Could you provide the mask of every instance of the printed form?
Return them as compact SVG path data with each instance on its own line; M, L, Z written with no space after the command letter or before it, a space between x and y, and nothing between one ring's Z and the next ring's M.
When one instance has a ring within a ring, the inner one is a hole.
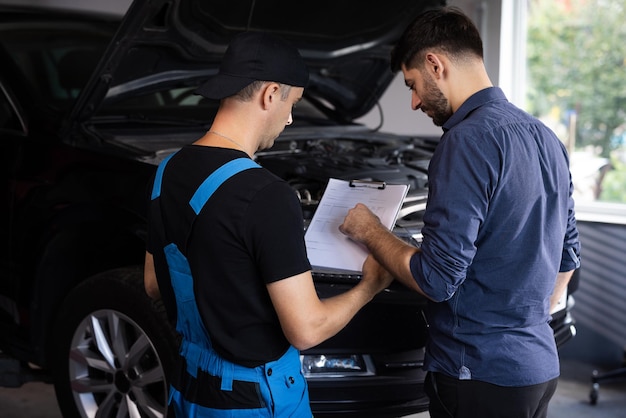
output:
M330 179L319 205L305 234L305 239L308 257L312 266L317 267L344 270L360 273L368 252L366 248L350 239L341 233L338 228L343 222L348 210L352 208L358 203L363 203L379 217L381 221L387 228L392 229L409 189L408 185L393 185L376 182L354 181L347 181L336 179Z

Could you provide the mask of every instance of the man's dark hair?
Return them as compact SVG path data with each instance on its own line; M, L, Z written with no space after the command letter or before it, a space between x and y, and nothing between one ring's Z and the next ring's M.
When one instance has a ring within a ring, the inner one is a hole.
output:
M391 68L393 72L399 71L404 64L407 68L415 68L421 60L426 50L438 50L448 55L452 60L470 55L483 59L483 46L479 31L471 19L456 7L444 7L426 11L417 17L406 29L391 53Z

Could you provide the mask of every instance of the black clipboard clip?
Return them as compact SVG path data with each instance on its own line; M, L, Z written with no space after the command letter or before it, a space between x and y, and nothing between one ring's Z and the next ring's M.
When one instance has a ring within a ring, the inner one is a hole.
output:
M354 180L350 180L349 185L351 187L363 187L376 188L382 190L386 188L386 182L382 181L383 182L376 181L358 180L352 179Z

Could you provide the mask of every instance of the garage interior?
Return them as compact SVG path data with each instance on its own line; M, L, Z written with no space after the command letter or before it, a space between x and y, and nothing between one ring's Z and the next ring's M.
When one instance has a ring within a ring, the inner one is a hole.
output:
M556 395L551 403L549 417L554 418L595 417L599 418L626 417L626 376L611 382L601 382L597 405L590 405L593 371L606 372L626 366L626 279L624 275L626 268L626 212L623 207L601 210L593 206L581 205L577 207L577 219L584 251L579 287L574 296L575 302L573 313L576 319L577 335L561 349L562 375ZM524 16L525 0L451 0L450 4L456 5L479 19L485 42L485 62L494 82L502 88L512 102L522 102L522 93L514 81L521 75L512 73L520 67L510 43L519 42L517 34L502 34L500 27L520 28ZM20 388L0 388L0 409L2 417L60 418L52 386L40 383L29 383ZM403 81L397 78L381 101L381 106L387 110L383 130L428 135L439 135L440 131L427 120L423 123L415 122L416 118L427 118L422 113L416 114L410 110ZM23 0L18 2L74 8L89 8L122 15L128 6L129 0L84 0L77 2L70 0ZM379 117L373 112L362 118L362 123L376 125ZM409 417L428 417L426 412ZM0 0L0 3L14 3L9 0ZM424 131L415 132L416 126Z

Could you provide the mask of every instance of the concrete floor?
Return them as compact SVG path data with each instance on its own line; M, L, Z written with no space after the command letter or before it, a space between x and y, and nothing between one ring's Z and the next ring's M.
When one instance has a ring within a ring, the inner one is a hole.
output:
M556 393L550 405L549 412L549 418L626 418L626 379L602 384L599 393L597 405L589 405L589 395L591 388L591 374L595 366L565 359L562 363L562 373ZM29 383L19 388L0 388L0 418L62 418L55 400L53 387L47 384L37 383ZM406 416L405 418L428 418L428 412Z

